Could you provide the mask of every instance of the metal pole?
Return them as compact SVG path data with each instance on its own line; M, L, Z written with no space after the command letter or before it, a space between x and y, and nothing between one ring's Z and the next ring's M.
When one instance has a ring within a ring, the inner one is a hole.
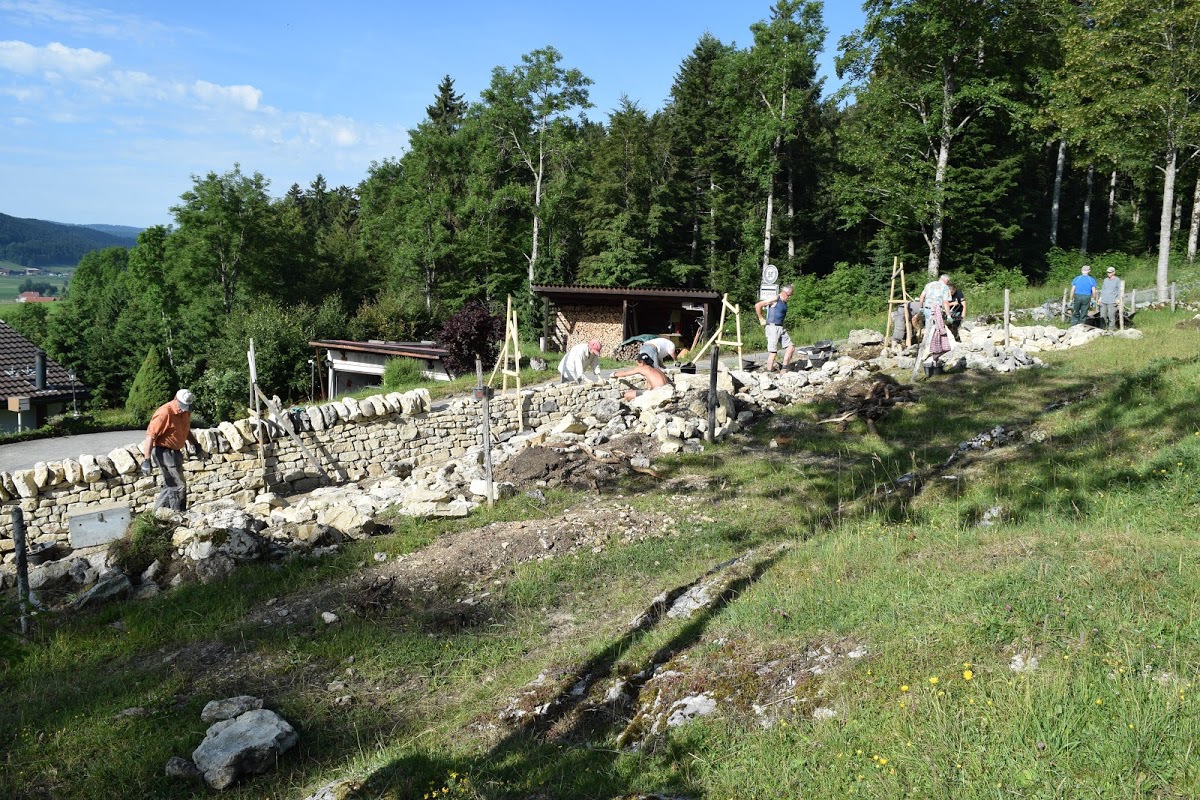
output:
M1061 319L1066 321L1067 317L1067 310L1068 294L1069 290L1064 289L1062 301L1061 312Z
M1125 283L1124 280L1120 280L1119 305L1118 313L1119 319L1119 330L1124 331L1125 304L1124 306Z
M1177 285L1176 282L1172 282L1171 287L1171 309L1173 312L1176 311L1176 296L1177 298L1176 289Z
M1005 347L1010 347L1010 289L1006 288L1004 291L1004 343Z
M18 600L20 611L20 625L22 634L27 635L29 631L28 611L29 607L29 592L26 535L23 513L20 507L13 507L12 512L13 535L16 557L17 586Z
M715 441L716 412L717 402L717 382L719 363L719 344L714 343L711 352L707 423L706 440L711 443Z
M490 429L490 404L489 399L490 387L485 387L483 381L483 370L481 358L477 356L476 360L477 376L477 394L481 400L482 420L482 430L487 502L489 508L494 507L494 497ZM520 403L519 393L514 402Z

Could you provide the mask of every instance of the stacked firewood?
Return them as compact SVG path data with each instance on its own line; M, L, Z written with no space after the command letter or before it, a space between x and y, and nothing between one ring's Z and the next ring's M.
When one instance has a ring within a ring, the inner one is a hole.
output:
M564 344L564 351L568 350L577 343L597 338L604 344L603 355L609 355L611 348L624 338L620 309L602 308L583 306L563 306L557 310L554 319L554 340Z
M625 361L633 361L639 353L641 346L640 342L635 342L614 347L612 351L612 357L618 360Z

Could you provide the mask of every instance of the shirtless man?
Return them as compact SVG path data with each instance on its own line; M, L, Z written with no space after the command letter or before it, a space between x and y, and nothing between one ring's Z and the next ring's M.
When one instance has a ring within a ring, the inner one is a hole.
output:
M652 357L646 354L639 354L638 359L632 367L624 368L613 372L612 376L616 378L629 377L635 375L641 375L646 382L647 390L659 388L667 384L668 380L664 372L660 369L654 366ZM645 390L631 389L624 394L625 401L631 401Z

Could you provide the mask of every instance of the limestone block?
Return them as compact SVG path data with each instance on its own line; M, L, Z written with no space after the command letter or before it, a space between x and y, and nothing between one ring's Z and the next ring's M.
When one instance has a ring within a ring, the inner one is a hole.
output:
M323 509L318 512L317 519L318 524L326 525L351 538L358 539L366 538L376 529L376 523L370 517L361 513L357 508L346 505L340 505Z
M2 485L4 490L11 495L15 495L17 493L10 473L4 472L0 474L0 485Z
M461 514L457 513L461 508L450 509L451 503L422 502L407 503L397 511L405 516L422 517L467 516L467 511L463 509Z
M356 422L360 421L365 418L357 400L351 397L345 397L338 402L347 409L348 415L343 418L349 421Z
M227 444L229 449L234 452L240 451L246 443L246 440L234 424L228 421L223 421L218 426L218 430Z
M661 443L660 448L661 452L668 454L677 453L683 449L683 441L676 437L669 437Z
M4 487L4 482L0 482L0 502L6 502L11 499L13 495Z
M203 741L192 754L192 759L210 787L220 790L232 785L241 775L263 773L275 767L281 754L295 746L299 738L294 728L274 712L264 709L247 711L234 719L218 722L209 728Z
M37 462L32 469L33 480L40 490L49 486L51 473L45 462Z
M419 413L427 413L431 411L432 407L432 402L430 392L424 388L419 388L408 392L415 397L415 405Z
M655 389L649 390L630 401L630 407L637 411L659 408L671 400L674 395L674 389L669 385Z
M349 406L342 400L331 402L328 406L336 417L337 420L350 421L351 417L351 412Z
M587 432L587 426L576 418L573 414L568 414L563 417L551 428L550 435L555 435L567 433L574 434L583 434Z
M135 460L128 450L124 448L118 448L111 451L108 456L115 468L118 475L126 475L136 473L139 469L139 461Z
M243 440L245 444L257 444L258 440L258 428L261 424L257 420L243 419L235 420L233 425ZM241 449L244 445L240 445L237 449Z
M10 474L16 489L16 494L22 498L31 498L36 497L40 488L36 482L33 470L20 470Z
M69 484L77 484L83 482L83 471L78 461L71 459L67 459L62 462L64 473L64 481Z
M223 452L224 448L222 446L224 438L218 431L210 428L203 429L193 429L193 433L202 449L211 454L217 454Z

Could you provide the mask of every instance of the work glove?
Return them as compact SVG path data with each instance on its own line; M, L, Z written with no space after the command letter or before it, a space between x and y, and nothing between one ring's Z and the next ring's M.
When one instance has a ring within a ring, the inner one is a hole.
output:
M144 458L140 465L140 471L142 476L151 476L153 467L150 458Z
M198 445L193 445L189 444L188 446L187 453L189 457L203 462L209 460L209 454Z

